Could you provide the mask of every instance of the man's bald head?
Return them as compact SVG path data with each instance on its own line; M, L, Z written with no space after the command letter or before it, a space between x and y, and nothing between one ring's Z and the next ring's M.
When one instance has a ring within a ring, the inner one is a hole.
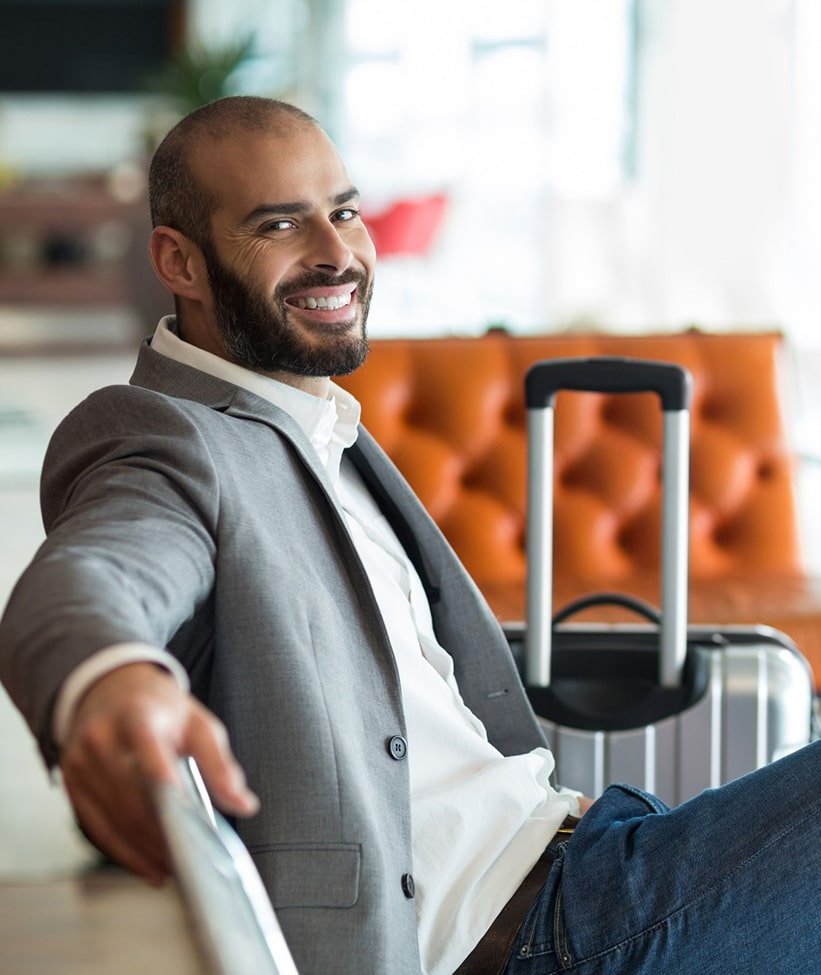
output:
M179 231L200 246L210 241L210 217L219 202L194 177L190 162L198 147L207 141L220 142L239 133L264 132L287 136L306 126L317 126L317 121L299 108L282 101L252 96L236 96L223 98L196 109L180 121L165 137L154 154L149 171L149 202L153 226L167 226Z

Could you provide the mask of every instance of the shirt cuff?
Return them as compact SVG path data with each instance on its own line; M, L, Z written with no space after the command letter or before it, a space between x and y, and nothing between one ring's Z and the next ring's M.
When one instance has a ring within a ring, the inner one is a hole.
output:
M169 653L147 644L131 642L112 645L97 652L71 671L59 689L52 718L52 731L55 742L61 749L65 741L79 701L93 683L114 670L131 663L146 662L153 663L168 670L183 691L188 692L190 685L187 673L178 660Z

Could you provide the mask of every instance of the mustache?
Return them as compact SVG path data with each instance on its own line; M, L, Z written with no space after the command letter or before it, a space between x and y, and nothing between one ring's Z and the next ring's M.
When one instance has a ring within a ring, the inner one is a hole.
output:
M323 287L331 287L353 283L359 288L366 289L368 282L367 275L362 271L349 269L336 276L318 271L307 272L296 279L291 280L275 289L276 298L284 301L291 296L312 288Z

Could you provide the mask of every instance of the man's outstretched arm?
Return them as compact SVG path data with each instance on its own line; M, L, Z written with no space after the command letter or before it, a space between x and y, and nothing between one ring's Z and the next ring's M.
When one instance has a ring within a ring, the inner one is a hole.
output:
M153 664L140 662L120 667L96 681L81 699L69 727L59 760L65 786L80 823L100 849L128 868L156 883L169 875L169 864L151 798L152 785L161 782L179 782L178 759L189 755L195 758L215 804L228 813L243 816L255 813L260 803L246 785L244 773L232 754L224 726L210 711L180 687L172 675Z

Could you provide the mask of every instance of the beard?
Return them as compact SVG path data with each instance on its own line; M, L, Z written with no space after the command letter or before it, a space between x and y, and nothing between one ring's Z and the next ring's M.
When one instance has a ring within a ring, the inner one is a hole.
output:
M201 246L213 297L216 319L227 357L236 364L260 373L282 372L311 377L346 375L356 370L365 360L368 350L366 323L373 287L364 272L350 270L336 276L315 272L309 272L275 289L272 296L250 286L221 262L211 243ZM324 325L315 321L302 328L290 320L291 310L285 301L289 296L311 288L356 283L359 309L350 322Z

